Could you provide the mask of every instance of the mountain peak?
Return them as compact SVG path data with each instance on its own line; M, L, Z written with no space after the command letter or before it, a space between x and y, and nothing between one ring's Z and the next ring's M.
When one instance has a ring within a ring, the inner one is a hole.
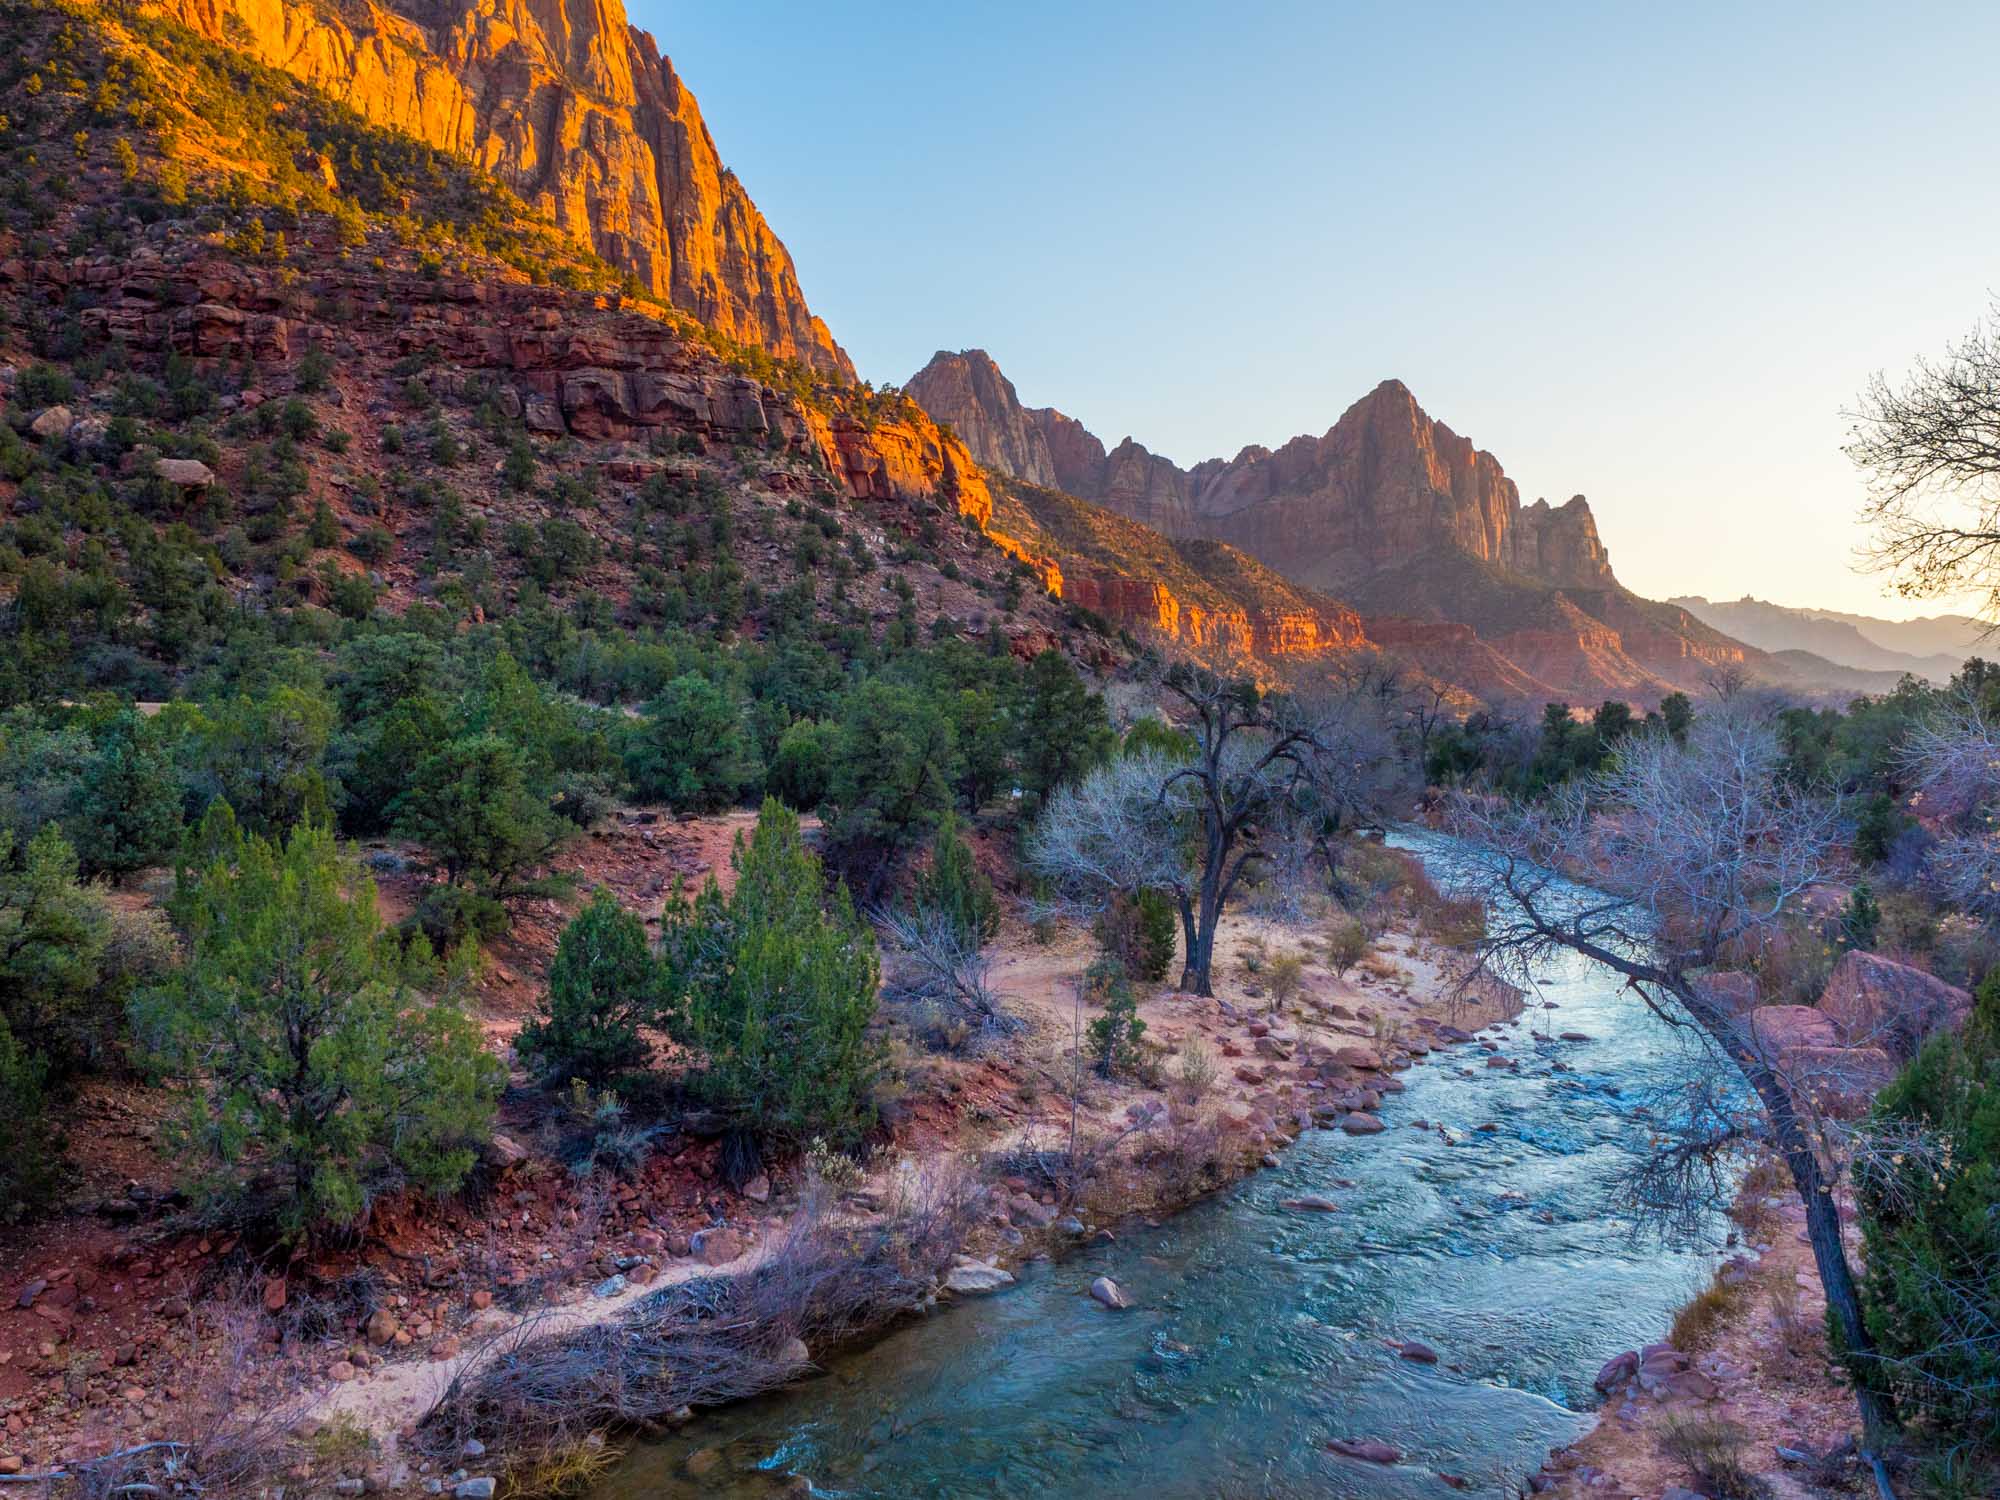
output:
M372 124L390 127L480 165L612 265L730 339L850 380L853 364L806 303L791 256L735 176L724 167L694 97L649 35L629 25L621 0L498 0L475 7L413 0L355 0L345 11L297 0L160 0L168 18L338 98Z
M1323 435L1296 437L1279 448L1247 445L1231 459L1212 459L1185 471L1128 437L1111 449L1059 411L1022 406L1010 382L979 350L935 357L909 384L909 393L938 418L951 423L982 463L1015 477L1090 499L1175 537L1225 540L1308 587L1336 589L1346 580L1442 545L1559 587L1604 588L1614 581L1588 504L1579 496L1557 508L1543 501L1524 508L1498 460L1428 415L1402 380L1387 378L1356 400ZM973 355L986 363L975 377Z

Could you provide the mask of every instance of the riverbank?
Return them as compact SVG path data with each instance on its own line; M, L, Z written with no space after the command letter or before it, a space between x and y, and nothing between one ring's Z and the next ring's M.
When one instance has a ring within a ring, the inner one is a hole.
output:
M0 1253L8 1294L0 1303L0 1470L42 1472L142 1443L204 1443L252 1416L291 1493L442 1487L458 1465L413 1443L420 1419L452 1381L526 1342L608 1325L664 1286L754 1269L791 1231L811 1186L802 1163L785 1163L733 1190L723 1180L715 1144L669 1133L633 1171L577 1177L565 1160L576 1125L518 1072L476 1192L445 1205L383 1200L359 1243L292 1258L255 1253L232 1233L203 1230L171 1193L171 1164L155 1155L162 1101L136 1089L103 1101L109 1129L94 1212L15 1237ZM1268 1164L1308 1123L1346 1124L1358 1137L1380 1127L1372 1112L1413 1056L1519 1013L1518 996L1457 994L1416 910L1386 911L1372 952L1337 972L1314 931L1248 915L1226 918L1218 944L1215 1000L1150 986L1139 997L1146 1035L1134 1076L1105 1081L1077 1068L1075 980L1095 952L1086 934L1008 927L996 951L995 984L1019 1027L991 1046L941 1049L918 1015L885 1002L883 1026L891 1062L884 1141L866 1178L836 1185L836 1213L854 1228L881 1222L895 1177L913 1165L970 1173L985 1196L964 1251L1001 1269L1067 1250L1132 1217L1167 1214ZM718 865L733 825L723 819L688 825L615 822L579 850L576 874L651 914L667 869L696 874ZM480 1021L500 1053L537 995L562 914L525 912L486 972ZM1301 959L1297 993L1274 1005L1268 975L1289 954ZM1049 1174L1073 1135L1083 1171ZM497 1473L506 1434L488 1433L483 1469ZM384 903L392 912L406 893L385 876Z
M1552 1456L1530 1487L1554 1500L1669 1496L1715 1492L1718 1478L1756 1486L1772 1500L1803 1500L1857 1481L1855 1399L1827 1344L1824 1294L1806 1236L1804 1208L1779 1169L1767 1165L1751 1173L1732 1210L1734 1254L1658 1342L1611 1359L1597 1379L1606 1400L1590 1433ZM1858 1252L1859 1235L1848 1228L1850 1255Z

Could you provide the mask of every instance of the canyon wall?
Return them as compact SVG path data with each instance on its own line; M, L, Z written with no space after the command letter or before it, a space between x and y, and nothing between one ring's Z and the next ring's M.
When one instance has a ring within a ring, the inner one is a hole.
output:
M482 0L474 8L444 0L350 0L336 9L303 0L156 0L161 13L218 42L237 48L341 100L371 122L396 128L485 168L616 268L632 272L644 286L736 341L801 361L826 374L851 378L853 365L806 303L791 256L720 156L693 96L650 35L629 25L619 0Z

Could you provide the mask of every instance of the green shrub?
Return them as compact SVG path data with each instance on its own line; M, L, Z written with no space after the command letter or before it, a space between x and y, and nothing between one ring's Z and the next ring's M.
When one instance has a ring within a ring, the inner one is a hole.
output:
M1882 912L1868 883L1862 880L1856 884L1843 908L1840 918L1843 945L1851 949L1867 951L1875 948L1882 919Z
M1337 916L1325 935L1328 968L1343 977L1370 952L1370 940L1364 924L1352 915Z
M66 1140L53 1118L48 1097L48 1064L40 1055L26 1052L0 1017L0 1100L5 1100L5 1108L0 1110L0 1224L15 1224L51 1205L67 1175Z
M739 700L732 692L692 672L671 680L648 705L643 722L627 739L625 769L639 798L664 801L677 810L711 812L733 804L761 778Z
M2000 977L1989 977L1978 990L1973 1014L1961 1034L1937 1033L1878 1098L1865 1129L1869 1147L1857 1156L1856 1192L1865 1249L1860 1291L1867 1323L1884 1361L1879 1368L1855 1371L1856 1378L1885 1381L1907 1414L1924 1416L1943 1434L1989 1445L2000 1441L2000 1347L1990 1338L1966 1337L1967 1328L2000 1328Z
M562 931L550 972L549 990L541 1013L522 1027L515 1046L548 1081L576 1079L601 1086L646 1063L651 1052L641 1030L662 1020L662 970L650 949L642 921L603 889Z
M1164 982L1176 953L1179 919L1172 899L1163 891L1144 888L1135 895L1116 894L1099 915L1094 930L1103 952L1119 961L1130 975L1146 983Z
M180 883L173 904L189 945L183 971L141 1001L136 1015L154 1056L187 1096L181 1140L190 1157L210 1164L200 1179L210 1191L228 1191L243 1163L269 1168L285 1186L279 1222L294 1237L359 1220L374 1193L407 1182L437 1194L462 1183L490 1126L504 1073L453 1001L424 993L440 978L423 943L405 950L380 923L374 888L324 827L300 826L284 841L225 839L221 856Z
M739 838L731 860L738 880L726 899L712 877L693 902L677 898L663 917L663 945L671 987L679 1003L673 1033L700 1056L688 1087L741 1136L796 1143L818 1136L839 1147L856 1142L875 1116L872 1089L879 1066L879 1048L867 1033L877 999L878 961L872 933L857 917L844 885L824 902L821 862L803 843L797 816L774 799L766 799L750 839Z
M960 832L956 818L947 814L934 835L929 866L917 878L913 895L915 905L944 914L968 946L978 948L998 935L1001 917L1000 906L990 881L978 867L972 851Z
M1086 1032L1087 1053L1096 1071L1106 1079L1133 1071L1139 1060L1138 1045L1147 1025L1137 1016L1137 1002L1122 964L1114 958L1101 958L1086 971L1083 982L1086 998L1103 1007L1103 1013L1091 1021Z
M796 811L810 811L818 807L827 794L837 734L834 724L803 718L792 721L781 733L767 772L766 789Z

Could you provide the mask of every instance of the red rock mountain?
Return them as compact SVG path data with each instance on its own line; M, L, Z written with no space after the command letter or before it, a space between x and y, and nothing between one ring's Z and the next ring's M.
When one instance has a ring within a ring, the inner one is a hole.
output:
M1496 458L1427 415L1402 383L1389 379L1349 408L1326 434L1296 437L1277 450L1248 446L1230 460L1207 460L1186 471L1128 438L1110 450L1076 421L1050 408L1027 408L984 350L940 353L908 383L907 391L938 419L952 424L981 462L1010 475L1097 501L1173 536L1224 539L1309 587L1331 588L1441 545L1557 587L1602 588L1615 581L1587 502L1579 495L1557 508L1539 500L1526 507Z
M831 374L852 377L852 364L803 297L791 256L719 155L692 94L649 34L629 25L619 0L391 0L385 7L368 0L157 0L160 12L210 38L249 53L344 102L372 123L402 130L489 171L610 263L724 335Z
M1026 407L987 353L939 353L906 388L935 418L951 426L990 470L1095 502L1176 539L1227 543L1322 598L1333 595L1359 612L1368 642L1478 693L1501 696L1653 699L1676 688L1694 688L1719 667L1758 666L1793 681L1797 671L1742 646L1679 608L1643 600L1618 585L1586 500L1525 505L1497 459L1428 415L1402 383L1387 380L1351 406L1327 432L1182 468L1128 438L1109 450L1080 423L1054 409Z

